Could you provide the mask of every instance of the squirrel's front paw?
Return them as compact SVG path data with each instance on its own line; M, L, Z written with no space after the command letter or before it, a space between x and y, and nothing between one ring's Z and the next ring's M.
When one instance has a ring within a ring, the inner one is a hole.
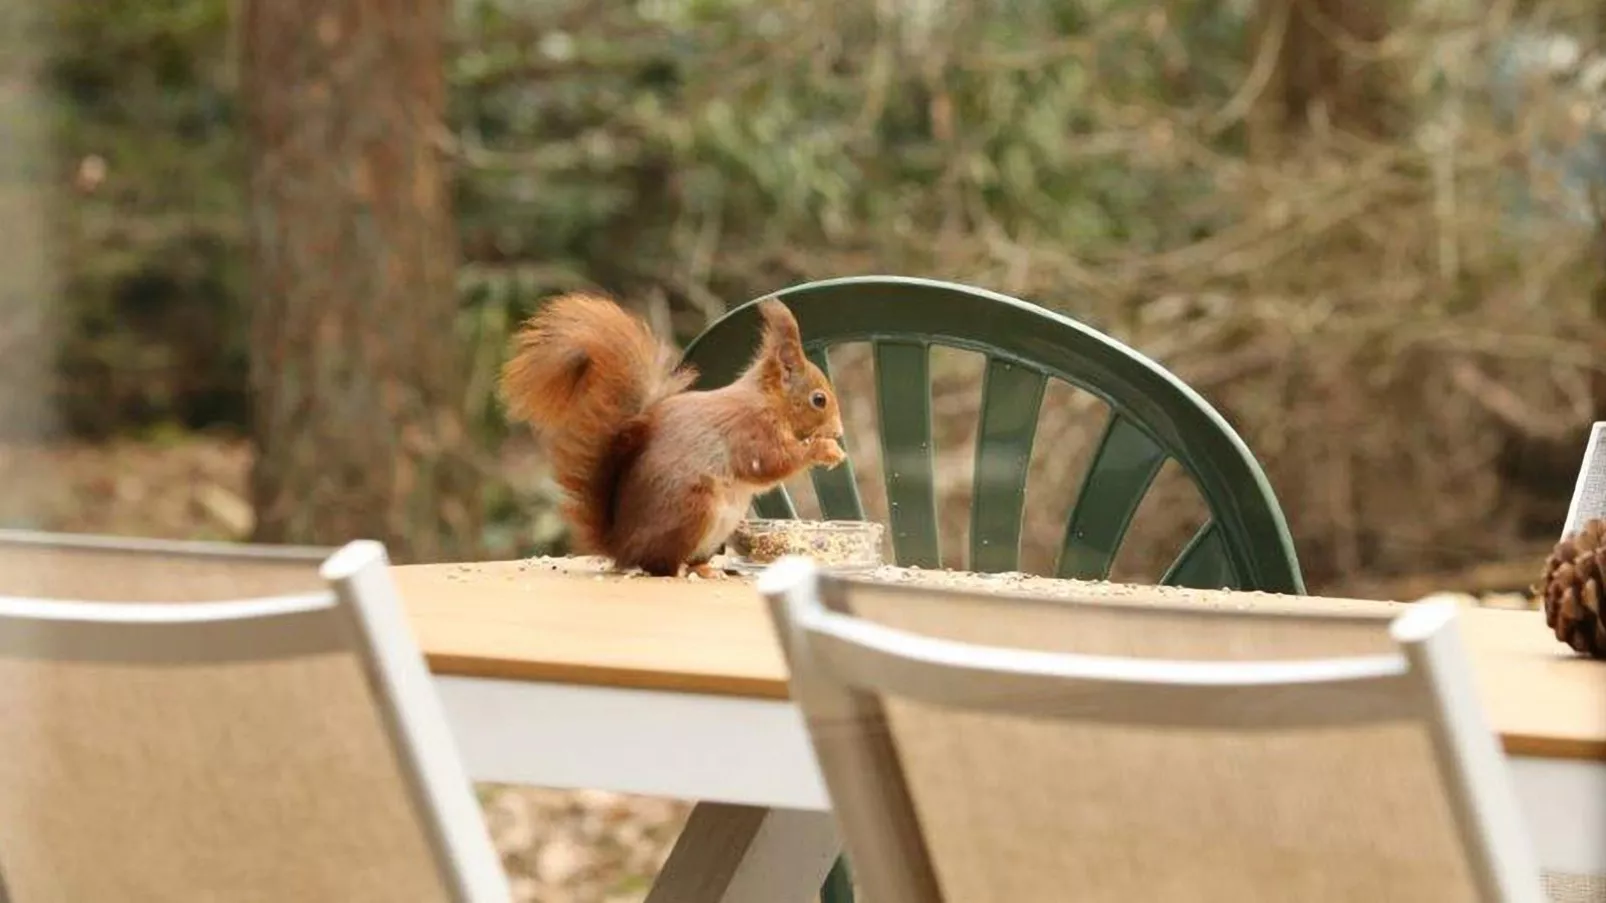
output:
M846 460L846 455L837 439L823 437L816 437L809 441L811 462L830 468L834 468Z

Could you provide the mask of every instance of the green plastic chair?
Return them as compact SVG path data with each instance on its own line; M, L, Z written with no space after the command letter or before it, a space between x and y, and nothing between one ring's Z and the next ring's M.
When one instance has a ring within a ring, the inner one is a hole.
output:
M829 374L826 351L839 343L872 343L885 475L895 559L901 566L941 567L932 446L930 349L938 344L986 355L971 515L969 569L995 573L1017 569L1028 466L1047 380L1056 378L1105 400L1111 410L1066 526L1054 575L1065 578L1105 579L1145 492L1168 457L1177 460L1196 485L1211 514L1160 579L1166 585L1304 594L1305 590L1293 543L1274 493L1243 441L1210 404L1165 369L1136 351L1063 315L1014 298L968 286L918 278L871 276L808 282L775 294L796 314L808 357ZM730 311L690 344L683 357L700 370L699 387L725 385L747 365L760 327L754 301ZM862 505L850 461L835 469L810 471L822 512L827 519L863 519ZM783 487L754 499L760 517L795 518L797 513ZM827 903L846 903L852 899L848 871L839 859L822 894Z

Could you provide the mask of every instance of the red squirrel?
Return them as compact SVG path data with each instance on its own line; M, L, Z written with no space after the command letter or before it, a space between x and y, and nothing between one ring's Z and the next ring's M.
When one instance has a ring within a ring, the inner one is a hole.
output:
M605 296L572 292L547 301L513 336L511 354L500 374L500 392L511 419L528 423L541 439L566 500L561 511L583 551L607 555L620 570L640 569L651 575L722 577L709 563L747 512L754 496L815 465L835 467L846 458L840 445L843 429L835 391L822 371L805 357L797 321L785 305L773 298L756 305L764 323L760 345L749 367L731 385L708 391L689 390L698 373L691 366L675 367L666 347L656 340L647 324Z

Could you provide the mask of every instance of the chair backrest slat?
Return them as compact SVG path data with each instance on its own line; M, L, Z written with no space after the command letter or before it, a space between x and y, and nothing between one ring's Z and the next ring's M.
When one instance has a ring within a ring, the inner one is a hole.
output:
M768 491L755 497L753 505L757 516L761 518L784 520L796 519L798 515L794 504L784 486L778 486Z
M334 550L303 547L250 546L222 543L166 541L117 537L69 536L21 530L0 530L0 595L113 602L181 602L282 595L326 590L328 585L317 577L317 565Z
M0 597L0 657L20 660L90 662L130 665L215 664L333 654L351 645L342 632L333 594L328 592L251 601L172 603L46 602L14 597Z
M1045 375L1030 367L1005 359L989 357L984 371L974 467L970 536L969 570L980 572L1006 572L1018 568L1022 519L1031 458L1047 381Z
M929 568L941 567L941 560L933 466L930 361L930 344L917 341L878 340L873 344L884 474L889 508L890 531L897 561L902 565Z
M830 520L863 520L864 511L856 480L852 462L850 458L833 469L815 468L810 471L813 485L824 518ZM827 347L821 345L810 349L806 354L830 379L831 373Z
M1405 658L1397 654L1290 662L1178 662L1153 659L1135 668L1129 659L1034 652L936 639L822 611L802 613L798 625L819 665L831 669L835 679L857 690L894 694L912 700L956 708L1105 724L1278 730L1366 724L1421 716L1423 701L1408 678Z
M1058 577L1072 579L1098 580L1107 579L1115 556L1138 508L1167 458L1164 450L1130 419L1117 412L1111 412L1087 468L1069 518L1056 568Z
M1212 519L1198 529L1159 581L1161 585L1206 589L1229 589L1242 588L1241 582L1234 571L1224 538L1217 522Z

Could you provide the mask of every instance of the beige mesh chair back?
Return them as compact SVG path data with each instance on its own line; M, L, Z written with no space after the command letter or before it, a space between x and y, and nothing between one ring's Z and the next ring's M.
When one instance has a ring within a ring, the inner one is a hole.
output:
M1396 619L1162 607L1149 603L1028 599L825 578L807 561L789 558L759 579L790 666L793 696L802 708L844 841L865 898L880 903L1255 903L1542 901L1537 871L1498 744L1474 698L1452 607L1413 607Z
M392 584L383 547L367 540L347 545L325 560L320 550L120 540L0 532L0 874L11 903L148 903L201 900L219 903L508 902L509 887Z

